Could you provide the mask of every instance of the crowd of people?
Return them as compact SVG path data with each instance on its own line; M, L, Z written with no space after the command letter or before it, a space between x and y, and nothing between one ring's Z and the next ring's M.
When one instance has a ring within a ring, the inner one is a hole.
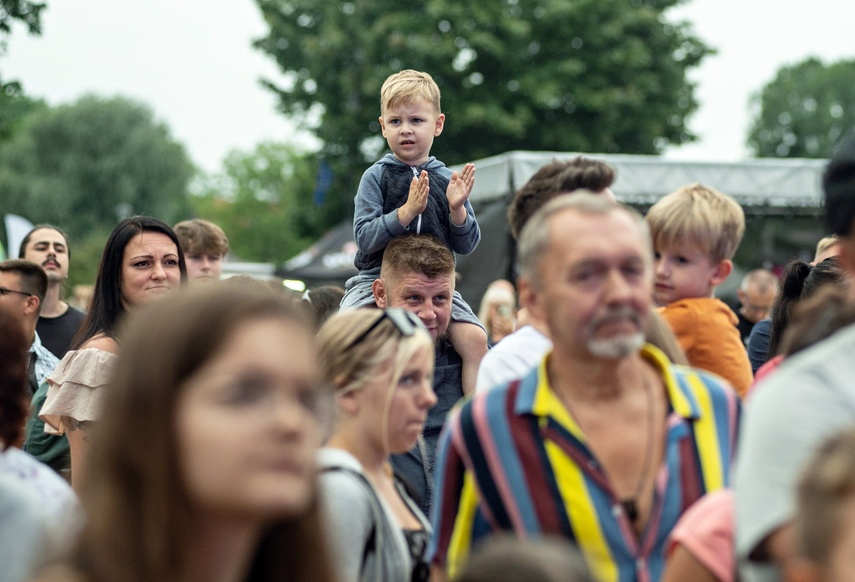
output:
M517 242L517 279L489 285L477 315L455 288L455 253L470 253L482 238L469 198L475 178L474 165L454 173L429 153L445 124L438 87L429 74L406 70L389 77L381 89L380 126L392 152L366 170L356 194L354 226L359 274L343 285L309 289L300 298L251 278L219 279L230 241L219 226L198 218L171 226L153 217L133 216L118 223L106 243L85 313L65 301L71 241L59 227L40 223L24 238L18 257L0 265L0 581L282 580L359 582L564 580L574 582L787 580L791 582L844 581L855 575L855 395L849 375L855 341L855 309L851 289L855 266L855 138L843 143L823 174L829 237L820 241L813 261L793 260L779 277L764 268L744 273L735 311L715 295L729 277L745 230L744 211L734 199L706 185L689 184L659 199L643 217L611 192L615 172L604 162L583 157L549 162L515 193L508 210L509 230Z

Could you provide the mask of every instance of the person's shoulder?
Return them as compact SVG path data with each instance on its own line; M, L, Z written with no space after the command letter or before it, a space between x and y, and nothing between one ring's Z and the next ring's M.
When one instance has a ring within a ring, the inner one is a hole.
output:
M88 349L93 349L114 354L118 354L119 350L118 344L116 340L104 334L98 334L83 343L77 351L82 351Z
M336 511L341 509L351 513L359 511L362 515L358 519L362 519L369 513L365 510L376 495L372 486L365 475L362 466L354 456L342 449L331 447L323 447L318 451L316 459L319 470L319 483L322 493L322 498L324 505ZM351 519L357 516L351 514Z
M764 380L763 390L758 390L751 402L757 401L769 394L770 399L781 394L781 390L805 390L808 386L813 396L820 391L841 392L848 396L851 392L851 378L855 370L855 359L851 358L855 350L855 325L850 325L824 340L794 355L785 358L778 369Z
M727 306L717 298L704 297L684 297L671 303L666 306L666 310L673 310L678 309L696 311L717 311L721 309L719 304Z
M372 179L376 179L381 176L385 169L391 165L397 165L401 163L390 153L386 154L366 168L362 176L362 180Z
M539 364L543 357L552 347L551 340L531 326L527 325L513 332L489 350L482 360L478 374L479 380L476 386L476 391L483 391L522 377L526 375Z
M442 161L438 159L434 156L429 156L428 160L424 163L424 168L430 172L433 171L447 171L448 175L452 174L452 170L445 165Z
M671 364L671 369L678 388L683 394L698 405L697 398L699 389L705 393L704 399L708 399L714 402L724 402L737 401L738 397L734 389L727 380L716 374L700 368L676 364Z
M669 321L676 319L689 320L705 326L716 325L722 326L735 327L738 320L732 309L725 303L717 298L701 297L680 298L661 309L661 314Z
M734 327L738 324L739 320L736 313L729 305L720 299L716 298L709 298L698 303L699 309L713 321L721 325L729 327Z
M82 311L73 306L69 305L67 310L63 317L70 321L77 323L82 323L85 318L86 314Z
M539 367L536 363L531 369L520 376L513 379L504 381L486 390L478 392L458 405L459 411L467 417L471 417L477 409L486 411L487 416L493 418L497 413L505 417L509 411L516 408L515 404L522 390L536 386L539 380Z

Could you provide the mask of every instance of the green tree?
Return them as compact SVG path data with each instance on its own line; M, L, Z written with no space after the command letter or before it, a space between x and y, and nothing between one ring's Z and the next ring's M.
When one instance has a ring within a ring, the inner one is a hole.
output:
M746 141L756 155L762 157L792 157L825 158L829 156L833 147L845 133L855 127L855 60L844 60L827 65L815 58L809 58L801 62L781 68L773 80L752 98L756 116Z
M687 23L668 23L663 14L682 0L503 0L495 2L439 0L405 4L391 0L257 0L271 33L256 42L257 47L275 59L284 74L283 80L266 82L278 95L282 112L303 121L324 144L321 155L335 167L337 197L331 201L342 214L347 214L359 174L385 147L379 132L379 89L386 76L405 67L429 71L443 90L443 110L448 116L444 131L434 147L436 155L447 163L460 163L514 149L598 152L657 153L665 146L693 140L685 119L697 108L693 86L685 74L712 51L692 34Z
M46 7L45 3L28 0L0 0L0 58L5 54L8 38L11 33L13 24L17 22L22 23L30 34L39 35L41 31L41 11ZM16 81L4 81L0 74L0 141L9 138L17 122L32 106L37 104L25 97L20 83Z
M312 201L315 183L316 163L315 156L297 151L293 146L271 143L261 143L251 152L232 151L224 160L222 174L202 178L195 188L199 193L191 198L195 215L219 224L229 237L231 249L243 260L278 263L297 254L310 244L323 230L317 208Z
M189 213L187 185L193 171L183 147L172 139L166 126L155 121L152 113L146 106L121 98L103 99L89 95L70 105L37 110L26 118L13 138L0 146L0 197L5 211L20 214L35 222L55 222L77 237L99 229L111 230L119 218L135 213L145 213L170 222Z

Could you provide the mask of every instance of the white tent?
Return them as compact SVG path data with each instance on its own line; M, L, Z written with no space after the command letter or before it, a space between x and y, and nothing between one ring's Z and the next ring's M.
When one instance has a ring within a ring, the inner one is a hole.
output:
M827 162L823 160L801 159L757 159L740 162L703 162L671 160L656 156L597 154L562 152L512 151L476 161L476 180L470 199L475 209L482 232L482 242L470 256L458 256L458 270L463 276L458 288L475 310L487 285L495 278L513 276L515 245L507 230L506 208L513 195L539 168L555 159L570 160L579 155L604 161L616 169L616 180L612 188L620 201L644 210L663 196L685 184L699 182L732 196L743 206L747 216L756 218L761 223L763 247L756 252L764 256L770 255L774 246L770 223L764 218L775 216L785 219L801 216L816 224L815 232L800 233L795 227L788 231L788 237L810 239L805 245L810 247L821 235L822 196L821 176Z
M622 202L635 205L650 205L664 195L687 183L700 182L732 196L745 207L799 207L816 208L821 205L821 174L827 161L807 159L757 159L740 162L705 162L670 160L657 156L600 154L580 154L568 152L546 152L512 151L476 161L476 181L471 197L472 204L477 205L509 197L541 167L554 159L568 160L580 155L604 161L616 169L616 181L612 189Z

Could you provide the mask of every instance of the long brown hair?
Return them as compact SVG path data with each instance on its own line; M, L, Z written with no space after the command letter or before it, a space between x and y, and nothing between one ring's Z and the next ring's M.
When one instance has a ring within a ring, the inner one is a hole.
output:
M0 310L0 381L0 451L19 443L22 437L24 421L26 420L28 405L27 393L29 346L23 328L12 316Z
M219 285L179 293L146 306L129 318L127 333L120 333L123 344L101 422L93 429L92 475L81 494L88 519L79 546L74 566L89 580L101 582L140 582L187 579L187 559L194 539L192 505L180 473L176 432L176 404L187 379L214 357L241 324L254 319L280 319L293 327L294 332L312 341L311 325L300 307L266 289L237 285ZM325 554L316 500L305 515L270 524L255 552L247 579L266 580L328 581L332 580Z

